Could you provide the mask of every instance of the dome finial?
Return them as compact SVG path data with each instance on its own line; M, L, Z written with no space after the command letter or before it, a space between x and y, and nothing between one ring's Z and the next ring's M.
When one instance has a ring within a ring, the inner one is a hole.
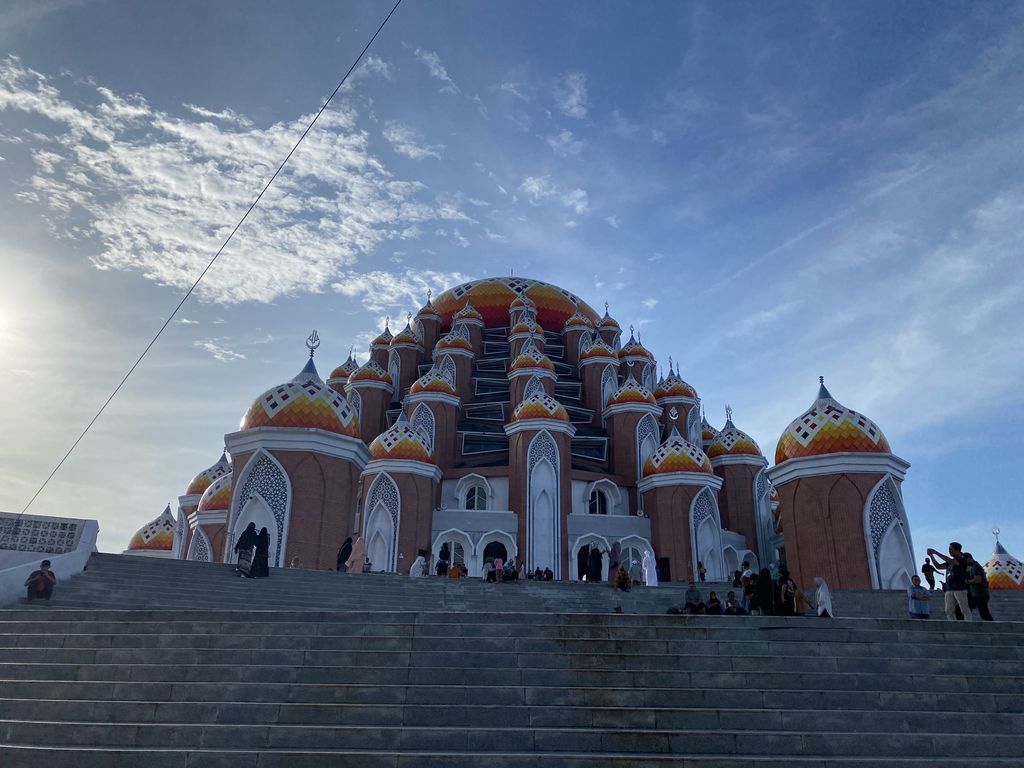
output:
M819 386L818 399L833 399L830 393L824 384L824 376L819 376Z
M309 350L311 360L313 358L316 350L320 344L320 340L316 329L315 328L306 340L306 345Z
M427 295L427 304L430 305L432 297L432 290L428 288Z
M727 419L727 423L732 421L733 410L731 406L727 404L725 408L726 415Z
M824 385L824 377L825 376L821 375L819 377L819 383L822 385Z
M999 540L999 536L1001 532L999 527L995 526L992 530L992 534L995 536L997 544Z

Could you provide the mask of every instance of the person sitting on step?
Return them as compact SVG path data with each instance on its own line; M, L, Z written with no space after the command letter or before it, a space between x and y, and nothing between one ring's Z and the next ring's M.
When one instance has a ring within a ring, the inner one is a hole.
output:
M729 591L727 595L723 612L724 615L745 615L748 613L737 599L735 592Z
M722 611L722 607L721 602L714 590L709 593L709 598L705 606L705 612L709 615L721 615Z
M701 594L697 589L694 581L688 581L688 588L684 594L684 600L683 613L692 615L705 613L706 607Z
M30 602L36 599L50 600L52 596L54 587L58 579L51 569L51 564L50 560L43 560L40 565L39 569L32 572L24 584L27 589L27 600Z

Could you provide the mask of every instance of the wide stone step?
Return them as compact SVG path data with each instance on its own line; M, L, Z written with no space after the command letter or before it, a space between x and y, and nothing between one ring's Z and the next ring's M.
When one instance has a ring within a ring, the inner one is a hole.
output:
M483 750L593 753L630 751L668 754L775 755L782 751L790 755L817 757L837 754L884 758L907 754L944 759L961 751L969 738L975 740L970 749L975 758L1020 756L1020 736L986 733L984 738L935 732L785 733L780 731L667 729L599 729L544 727L478 727L302 725L231 725L219 724L107 723L0 720L0 743L75 746L185 747L189 746L243 748L301 748L314 743L318 748L420 751L446 750L452 753Z

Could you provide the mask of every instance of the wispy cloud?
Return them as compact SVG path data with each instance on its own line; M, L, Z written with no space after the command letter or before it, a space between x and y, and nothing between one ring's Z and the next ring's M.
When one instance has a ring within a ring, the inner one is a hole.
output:
M584 142L574 136L572 132L566 129L562 129L555 134L546 138L547 143L557 155L563 157L578 156L584 146Z
M415 52L417 59L425 65L431 77L444 83L441 92L446 92L454 94L458 94L461 92L450 76L447 70L443 65L438 54L432 51L427 51L417 48Z
M333 290L343 296L359 300L366 309L377 312L392 310L393 316L400 310L415 312L424 304L428 290L436 295L454 285L472 279L461 273L455 272L442 272L420 269L407 269L399 273L377 270L365 273L348 272L330 286Z
M538 205L542 202L554 200L577 214L585 213L589 208L587 191L579 188L564 188L554 183L549 175L529 176L523 180L518 189L531 204Z
M443 145L428 145L422 142L420 137L413 129L396 121L389 121L385 126L382 132L383 136L392 146L396 152L411 159L440 158Z
M553 92L554 99L558 109L567 116L578 119L585 119L588 114L587 98L588 98L586 74L578 71L568 71L555 80Z
M230 362L245 359L245 355L239 352L233 350L224 345L222 339L206 339L193 341L193 346L205 350L215 359L222 362Z

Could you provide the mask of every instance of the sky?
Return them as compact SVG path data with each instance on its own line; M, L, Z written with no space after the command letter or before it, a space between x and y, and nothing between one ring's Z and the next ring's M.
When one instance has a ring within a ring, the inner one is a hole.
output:
M434 294L460 281L512 273L564 286L638 331L664 367L670 355L701 395L710 422L721 427L726 404L771 460L779 434L814 401L820 374L837 400L873 418L911 468L903 488L916 551L957 539L982 558L992 551L994 525L1010 552L1024 553L1020 391L1024 370L1024 262L1019 232L1024 206L1024 6L1012 3L425 2L405 0L360 66L174 322L30 511L99 519L101 550L117 551L216 458L253 398L303 367L306 335L315 327L323 341L316 359L324 376L355 347L361 357L388 315L399 324ZM132 3L109 0L8 0L0 9L0 508L19 512L183 295L390 9L391 2L220 2Z

